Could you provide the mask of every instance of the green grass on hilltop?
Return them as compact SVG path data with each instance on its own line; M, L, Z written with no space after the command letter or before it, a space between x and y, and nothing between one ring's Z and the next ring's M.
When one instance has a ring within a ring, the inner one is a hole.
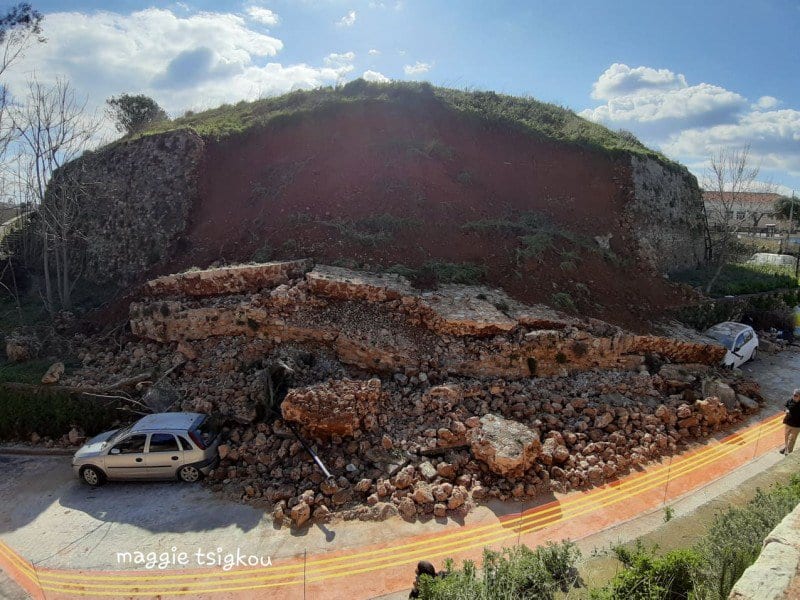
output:
M226 104L216 108L197 113L187 112L183 117L154 124L140 135L148 135L186 128L194 130L201 136L217 139L244 132L252 128L292 123L310 113L323 113L351 103L380 102L398 106L429 108L432 101L443 107L483 122L517 129L545 139L582 146L614 154L624 152L653 157L670 166L677 166L662 155L646 147L628 132L614 132L603 126L583 119L572 110L553 104L540 102L531 98L514 97L489 91L467 91L434 87L427 83L406 82L373 83L358 79L340 87L323 87L308 91L296 91L280 96L262 99L253 102L241 101L234 105Z

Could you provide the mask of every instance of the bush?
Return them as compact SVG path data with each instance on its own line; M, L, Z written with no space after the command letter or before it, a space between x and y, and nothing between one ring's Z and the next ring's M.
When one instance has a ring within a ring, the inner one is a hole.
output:
M452 263L436 261L430 261L423 266L422 271L422 276L428 275L434 278L437 282L442 283L472 284L477 283L485 278L488 269L485 266L472 263Z
M693 581L702 559L698 551L682 549L671 551L660 557L655 555L655 548L646 549L638 542L632 551L622 546L615 547L614 551L624 568L612 580L610 584L599 590L593 590L590 597L595 600L689 600L693 587Z
M704 560L698 575L698 592L700 597L721 600L727 598L732 586L741 576L745 569L753 563L759 555L765 538L776 525L800 503L800 476L794 475L788 483L776 485L769 491L757 490L754 498L744 507L731 508L716 517L707 534L697 546Z
M89 434L95 434L111 428L113 423L126 415L107 401L81 398L80 395L52 391L43 388L31 391L14 390L0 387L0 440L28 439L34 431L41 436L56 438L65 434L75 425Z
M559 292L552 294L551 299L552 304L557 308L562 310L569 311L575 311L576 307L574 302L570 294L566 292Z
M549 600L555 597L557 590L569 588L575 581L575 563L580 555L575 545L567 540L558 544L550 542L545 546L533 550L523 545L503 549L500 553L484 548L483 568L480 574L473 561L465 561L460 569L454 569L452 561L448 559L445 564L446 576L433 578L424 575L420 582L420 598L427 600Z

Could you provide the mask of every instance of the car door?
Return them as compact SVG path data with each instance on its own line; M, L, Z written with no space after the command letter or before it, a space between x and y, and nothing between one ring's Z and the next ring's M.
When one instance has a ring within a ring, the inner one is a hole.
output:
M145 461L145 448L148 434L132 434L122 439L110 448L105 458L105 469L107 476L111 479L139 479L147 477L147 469Z
M742 365L746 361L749 356L745 347L745 332L741 332L736 338L734 345L734 367L738 367Z
M743 344L740 353L743 357L743 361L749 360L752 356L754 350L757 345L756 338L753 331L748 329L743 334Z
M170 479L176 477L177 469L184 464L184 453L179 444L176 438L171 432L151 433L148 449L146 453L146 460L148 476L155 479Z

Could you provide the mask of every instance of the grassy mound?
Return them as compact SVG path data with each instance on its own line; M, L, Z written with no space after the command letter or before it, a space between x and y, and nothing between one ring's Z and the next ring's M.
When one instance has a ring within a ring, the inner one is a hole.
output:
M155 124L140 135L160 133L184 128L193 130L202 136L217 139L244 132L253 128L292 123L310 113L323 113L349 103L377 102L408 107L428 107L435 104L463 115L491 124L513 128L547 140L578 145L610 153L632 153L655 158L668 165L675 165L662 155L648 148L628 132L614 132L603 126L583 119L570 109L532 99L481 91L474 92L434 87L427 83L405 82L375 83L358 79L340 87L323 87L308 91L296 91L283 95L250 102L242 101L234 105L226 104L216 108L197 113L187 112L183 117Z

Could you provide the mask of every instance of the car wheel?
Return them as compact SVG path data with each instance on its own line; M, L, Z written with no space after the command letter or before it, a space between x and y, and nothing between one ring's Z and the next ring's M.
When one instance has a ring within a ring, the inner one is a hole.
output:
M200 479L201 475L200 471L195 466L189 465L185 465L178 471L178 475L181 480L189 483L198 481Z
M758 350L757 348L754 348L750 357L750 361L754 361L757 358Z
M95 487L103 484L105 480L103 473L98 469L88 465L81 470L81 478L83 482L91 486Z

